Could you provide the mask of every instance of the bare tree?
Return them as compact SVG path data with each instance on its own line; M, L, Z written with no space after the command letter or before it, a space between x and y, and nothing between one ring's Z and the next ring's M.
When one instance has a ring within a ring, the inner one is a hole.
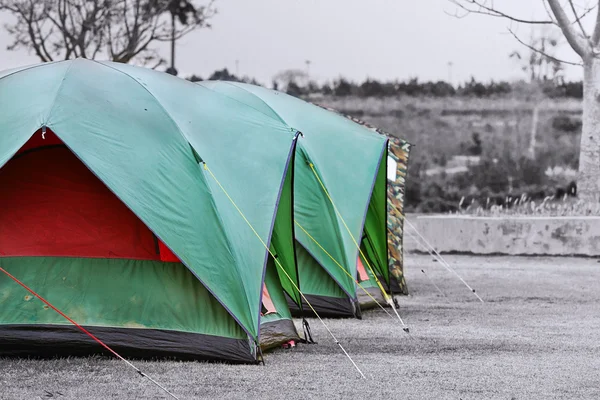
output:
M583 123L580 150L578 184L578 192L580 197L586 200L596 202L600 201L600 5L600 1L587 2L583 7L576 5L573 0L560 1L556 0L542 0L547 9L547 18L541 19L528 19L506 13L491 0L448 0L457 7L457 16L461 17L469 13L481 14L493 17L503 18L515 23L558 26L567 42L579 57L581 62L570 63L584 66L584 76ZM595 12L595 20L591 34L587 32L582 21L585 17ZM509 28L510 32L523 44L526 44L516 36L513 30ZM541 49L529 46L540 53L544 53Z
M213 1L209 0L205 6L194 6L194 17L185 19L185 24L171 25L166 14L173 14L173 0L0 0L0 11L11 13L16 22L4 25L6 29L14 39L8 50L23 48L30 49L44 62L62 59L105 57L117 62L129 63L134 60L144 64L160 65L163 61L152 46L155 42L177 40L193 30L207 25L207 20L214 15Z

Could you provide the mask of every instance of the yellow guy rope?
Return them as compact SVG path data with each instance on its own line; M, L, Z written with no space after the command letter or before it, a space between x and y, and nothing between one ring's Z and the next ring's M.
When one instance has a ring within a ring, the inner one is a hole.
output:
M356 369L360 373L361 377L366 379L366 377L331 331L310 303L304 294L285 270L278 259L272 252L238 206L210 169L206 163L203 163L205 169L211 176L247 224L260 241L261 243L273 258L276 264L286 276L314 313L340 348Z
M313 163L309 163L310 168L318 181L322 189L328 198L332 205L336 213L339 217L347 231L367 265L372 274L384 297L384 298L394 311L404 328L405 332L409 333L408 328L400 316L391 297L387 293L383 287L377 276L363 252L346 223L322 181L316 171Z
M331 259L341 270L353 280L354 280L357 285L384 311L392 318L394 317L380 304L378 300L373 297L364 286L361 285L358 280L354 279L354 278L335 258L308 232L306 230L296 219L295 224Z

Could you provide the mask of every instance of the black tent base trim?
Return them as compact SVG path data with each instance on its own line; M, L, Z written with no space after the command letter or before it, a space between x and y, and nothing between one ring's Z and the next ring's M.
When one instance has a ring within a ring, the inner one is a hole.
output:
M367 310L376 308L380 305L384 307L389 307L385 299L384 299L380 289L377 287L367 287L363 289L357 289L357 295L361 310ZM364 290L366 290L370 295L370 296L366 294Z
M154 329L126 328L83 326L91 333L125 358L149 360L154 359L173 359L185 361L193 361L197 360L233 363L256 364L257 360L253 354L248 340L227 338L209 335ZM79 357L97 355L114 357L110 352L74 326L44 324L46 325L0 325L0 357L56 358L72 356Z
M305 295L308 301L319 315L319 316L329 318L362 318L359 307L358 307L348 298L339 298L315 295ZM301 312L299 307L286 294L286 298L293 317L314 317L316 316L303 298L303 313Z
M283 319L261 324L260 344L263 351L275 348L283 344L292 340L299 342L301 341L293 321L288 319Z
M391 282L390 289L392 294L403 295L408 295L408 289L406 285L407 284L405 284L401 286L396 279L391 278L390 281Z

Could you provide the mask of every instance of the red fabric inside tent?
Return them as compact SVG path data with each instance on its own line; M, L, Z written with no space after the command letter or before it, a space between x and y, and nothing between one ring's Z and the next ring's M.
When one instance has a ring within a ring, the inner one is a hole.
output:
M358 256L357 259L357 269L359 277L359 281L365 281L369 280L369 277L367 272L363 264L360 256Z
M158 240L160 256L160 260L166 262L181 262L178 258L162 241Z
M39 130L0 171L0 186L2 190L0 197L0 256L50 256L141 259L148 260L179 261L175 255L155 237L153 233L64 145L56 135L48 129L43 136Z
M263 291L262 304L263 306L266 310L266 312L260 314L265 315L266 315L274 313L277 313L277 310L272 300L269 292L265 284L263 284Z

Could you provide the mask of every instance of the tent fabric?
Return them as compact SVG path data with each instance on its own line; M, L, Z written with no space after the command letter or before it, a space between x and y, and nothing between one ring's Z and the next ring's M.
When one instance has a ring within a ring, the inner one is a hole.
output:
M327 250L328 255L302 230L296 228L296 239L315 259L350 298L355 301L357 296L355 281L357 276L356 261L359 252L355 241L360 242L373 189L383 157L387 149L387 138L357 124L344 117L280 92L242 83L204 81L200 85L249 105L266 115L277 115L282 121L303 133L299 139L295 162L294 203L295 218L318 243ZM380 239L381 232L385 232L385 221L382 228L378 230L377 253L382 255L387 265L386 241ZM303 292L313 294L307 286L312 276L303 276L301 271L300 280ZM338 216L331 202L318 181L323 183L342 217ZM382 207L381 213L385 214L385 204L381 195L377 195L377 207ZM385 194L385 180L377 182L384 186L377 192ZM389 274L386 268L382 273L385 281L389 281ZM342 271L331 257L338 261L346 271ZM350 235L343 223L349 227Z
M366 310L382 306L387 306L387 303L379 286L381 284L388 294L390 291L390 287L385 283L380 275L377 276L379 283L378 283L370 269L366 268L364 271L366 280L359 281L360 287L357 287L358 301L361 310ZM364 243L367 241L363 241L363 246L361 247L366 258L372 260L369 262L373 263L372 252L368 251ZM366 263L363 257L359 256L360 263L364 265Z
M359 277L358 281L360 282L369 280L369 276L360 258L360 257L357 258L358 272Z
M277 310L275 306L272 301L270 294L267 289L266 285L263 286L262 301L264 311L263 315L267 314L266 315L277 312Z
M388 252L388 262L390 274L390 284L392 293L408 294L407 288L403 272L403 243L404 221L404 198L406 177L412 144L385 131L355 117L342 113L330 107L318 105L327 110L336 113L370 130L388 138L388 149L387 170L391 172L388 178L387 193L387 230Z
M71 317L110 346L134 357L176 357L180 359L220 360L238 362L254 362L255 358L245 333L226 311L205 289L182 264L135 260L46 257L11 257L2 259L3 265L36 288L43 297L53 300L53 305ZM0 291L2 298L0 312L0 354L8 356L41 356L48 357L74 355L104 354L103 349L72 326L59 315L9 280L0 280ZM260 347L265 351L291 340L301 340L295 327L275 270L270 267L264 286L270 289L275 312L264 317L261 323Z
M303 309L301 310L295 302L288 298L288 306L293 316L298 317L316 317L315 313L312 311L313 307L320 317L327 318L362 318L362 314L357 302L353 301L347 297L334 297L322 295L305 295L308 302L303 298ZM308 305L309 302L312 308Z
M160 260L153 233L117 198L65 147L52 147L38 152L25 153L21 156L8 162L0 171L0 186L6 188L0 198L0 219L2 226L0 233L0 256L51 256L137 259L142 260Z
M358 305L353 299L349 298L339 285L303 246L297 242L296 245L296 251L300 276L306 278L301 281L301 289L310 303L320 316L327 317L353 317L359 315ZM295 302L289 299L288 304L293 316L315 316L311 308L303 298L302 303L303 309L301 310Z
M150 230L83 165L52 131L48 130L44 133L37 131L18 152L16 157L0 169L0 185L7 189L0 198L0 219L4 228L0 231L0 256L32 256L36 255L107 258L122 258L179 262L177 258L164 243L156 238Z
M358 300L361 310L367 310L377 308L381 305L385 307L388 305L383 297L381 290L378 288L374 281L368 282L367 280L366 284L362 285L365 290L361 289L357 291L358 295ZM366 289L369 294L364 293Z
M292 319L292 315L288 307L285 292L283 288L277 272L277 268L271 256L268 261L265 277L265 288L269 293L269 297L272 307L272 312L266 314L261 318L260 343L262 350L267 350L278 346L291 340L301 341ZM293 300L292 302L297 308L297 303Z
M37 150L22 148L36 132L46 134L50 131L132 212L128 214L121 208L122 215L135 215L147 229L140 237L126 231L127 253L113 256L145 259L156 257L156 246L150 246L148 231L158 239L158 259L181 262L241 328L252 342L258 342L263 281L268 253L262 242L270 244L272 232L287 224L276 222L278 205L290 197L281 198L294 151L296 132L293 128L240 102L167 74L123 64L78 59L30 66L0 73L0 168L22 149L24 153L13 160L21 168L19 161L29 158L28 152ZM51 256L68 253L105 255L107 240L85 249L75 242L75 234L60 229L61 239L39 256ZM244 223L230 199L234 199L261 239ZM14 254L26 254L27 250L10 243L4 234L3 240ZM83 214L69 206L67 211L80 220L99 216ZM34 210L32 200L29 217L42 214L42 209ZM293 277L296 266L289 263L285 266ZM38 246L53 244L47 241L31 245ZM105 195L88 188L98 198ZM291 213L282 214L280 218L291 218ZM117 215L107 218L117 223ZM139 241L131 248L133 237ZM47 240L52 232L45 230ZM276 249L280 255L287 249Z
M99 337L110 346L110 342L131 353L146 348L149 357L167 354L188 358L234 360L241 357L249 361L254 359L246 333L221 305L182 264L143 260L48 257L6 257L1 259L3 267L35 290L60 310ZM41 347L68 346L73 335L71 325L59 315L9 279L0 279L1 304L0 311L0 347L2 354L13 355L13 345L22 349L17 351L25 356L26 345L39 341L30 348L28 355L36 355ZM92 341L80 332L72 345L76 354L78 343L84 344ZM103 350L97 344L90 351L97 352ZM19 331L21 336L11 336ZM159 352L151 351L153 345ZM50 330L40 328L52 326Z
M179 277L180 272L168 270L169 264L131 263L132 260L162 261L174 255L162 243L158 244L150 230L122 203L64 146L31 147L31 139L24 147L37 150L21 152L0 170L0 185L8 189L0 199L0 253L4 256L22 256L14 259L3 258L1 262L40 290L48 289L48 298L65 300L62 308L69 315L77 315L79 321L99 328L107 340L127 353L135 355L146 346L146 354L167 355L188 359L195 355L207 359L225 359L239 361L239 351L249 346L242 337L230 338L230 332L216 331L169 324L157 326L143 322L144 313L157 322L166 323L175 316L181 321L182 313L193 311L212 328L222 326L229 318L222 306L215 321L206 310L198 310L199 304L216 303L207 308L210 313L218 303L180 263L170 267L183 270L183 278ZM61 350L55 355L68 354L68 343L73 333L68 329L52 327L40 330L38 326L44 322L41 315L35 315L36 325L28 328L25 324L31 318L9 319L18 316L19 305L29 305L18 300L16 304L5 304L10 315L0 316L0 337L19 334L22 338L2 338L14 348L7 355L37 355L49 342L44 340L44 332L52 337L51 346ZM271 259L263 288L263 304L277 316L267 318L261 325L261 348L268 349L286 341L299 338L292 321L274 265ZM130 306L124 310L128 317L117 309L128 303L129 297L136 298L135 304L143 306L143 311ZM56 281L63 273L75 282L69 294L62 285L70 286L65 279ZM100 349L80 338L74 341L93 352ZM198 304L182 303L176 295L195 297ZM50 312L51 323L67 323L57 314ZM134 324L116 325L101 315L112 316L117 323L133 320ZM6 287L1 290L18 289L10 280L6 280ZM195 282L195 287L186 292L184 281ZM113 301L114 310L98 309L100 304L105 306ZM186 331L190 329L200 335L201 339L195 338ZM86 320L94 310L98 310L93 320ZM192 294L195 290L205 294L202 298ZM138 284L144 284L143 291L135 291ZM187 343L194 344L198 349L186 348ZM27 346L36 341L40 341L27 351ZM164 286L164 281L172 281L171 285ZM29 259L25 256L46 256ZM209 342L216 348L210 351ZM85 258L98 258L92 262ZM272 299L268 287L274 292ZM117 259L111 263L105 259ZM161 315L161 307L167 307ZM166 298L161 300L161 291ZM14 295L12 290L6 296ZM168 308L174 304L176 309ZM81 309L86 317L80 315Z
M368 263L366 264L367 270L375 272L380 277L383 285L389 285L390 281L390 272L388 264L387 229L387 190L386 170L387 150L382 155L368 208L364 226L364 235L361 242L365 244L369 251L368 254L362 253L367 257Z
M390 276L394 278L391 282L392 293L408 294L407 286L404 275L403 237L404 229L404 205L405 185L412 144L397 138L391 138L389 146L389 153L390 160L395 166L395 179L388 184L387 229L388 247Z
M293 219L294 215L293 205L294 179L294 152L288 166L288 168L282 188L277 210L271 243L271 253L277 257L279 264L275 267L283 290L293 299L296 304L301 304L301 296L297 289L300 285L295 248L295 242L294 233L295 231Z

